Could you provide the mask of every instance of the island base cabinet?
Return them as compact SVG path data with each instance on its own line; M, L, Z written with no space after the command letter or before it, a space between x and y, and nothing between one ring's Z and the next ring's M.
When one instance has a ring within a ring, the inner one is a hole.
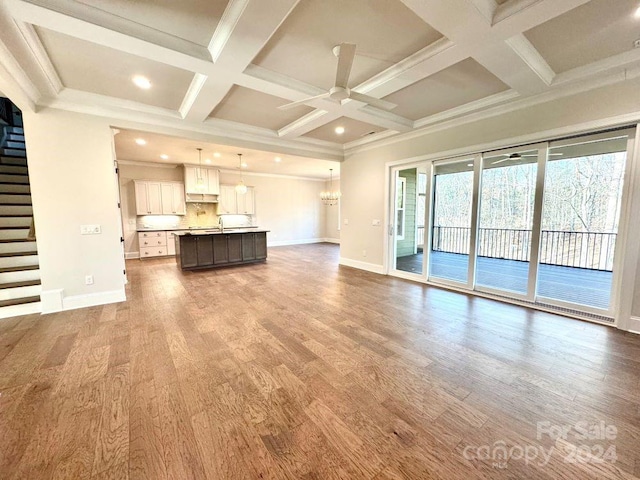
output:
M267 249L266 232L247 232L243 233L201 235L176 235L175 239L177 263L185 270L196 269L256 262L267 259Z

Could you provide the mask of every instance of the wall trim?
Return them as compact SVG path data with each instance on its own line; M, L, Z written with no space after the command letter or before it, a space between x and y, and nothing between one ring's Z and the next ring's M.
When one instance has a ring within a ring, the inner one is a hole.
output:
M293 245L311 244L324 242L326 240L323 238L313 238L309 239L294 240L272 241L268 241L267 246L270 247L288 246Z
M63 310L70 310L82 308L126 301L126 296L124 286L121 289L109 291L80 295L71 296L63 298Z
M53 289L51 290L43 290L40 294L41 303L42 307L42 314L45 314L59 312L63 310L63 289Z
M348 258L340 257L339 261L339 265L341 265L358 269L378 274L384 274L384 269L382 265L353 260Z
M324 238L323 241L327 243L338 244L340 244L340 238Z
M627 331L628 331L635 334L640 334L640 317L636 316L631 316L629 320L629 322Z
M126 260L131 259L138 259L139 257L139 252L135 252L135 251L133 252L125 252L125 258Z

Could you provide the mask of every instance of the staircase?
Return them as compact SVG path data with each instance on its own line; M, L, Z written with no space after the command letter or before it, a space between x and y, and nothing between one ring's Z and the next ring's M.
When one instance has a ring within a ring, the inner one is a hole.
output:
M40 298L41 286L37 250L35 236L29 237L33 217L27 163L24 132L20 121L13 121L21 126L0 125L0 303L0 318L39 312L41 311Z

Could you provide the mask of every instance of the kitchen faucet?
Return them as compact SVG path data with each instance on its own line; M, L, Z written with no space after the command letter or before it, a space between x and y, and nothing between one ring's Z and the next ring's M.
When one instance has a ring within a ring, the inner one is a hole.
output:
M223 216L219 216L219 227L222 234L224 231L224 229Z

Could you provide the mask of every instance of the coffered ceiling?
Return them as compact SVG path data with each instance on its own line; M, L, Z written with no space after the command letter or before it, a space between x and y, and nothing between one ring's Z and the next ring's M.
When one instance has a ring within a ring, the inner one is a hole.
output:
M515 109L520 105L540 102L640 75L640 48L634 48L634 41L640 37L640 0L187 0L179 2L167 0L4 0L0 5L0 90L19 91L30 108L53 107L107 116L118 126L119 119L147 126L150 131L192 131L211 136L211 142L338 161L346 153L380 140L437 126L442 122ZM282 105L322 94L334 85L337 65L332 47L346 41L357 45L348 88L398 105L388 111L354 100L309 99L301 106L288 110L279 109ZM139 89L131 81L136 74L147 77L152 87L146 90ZM346 128L342 136L334 132L337 125Z

